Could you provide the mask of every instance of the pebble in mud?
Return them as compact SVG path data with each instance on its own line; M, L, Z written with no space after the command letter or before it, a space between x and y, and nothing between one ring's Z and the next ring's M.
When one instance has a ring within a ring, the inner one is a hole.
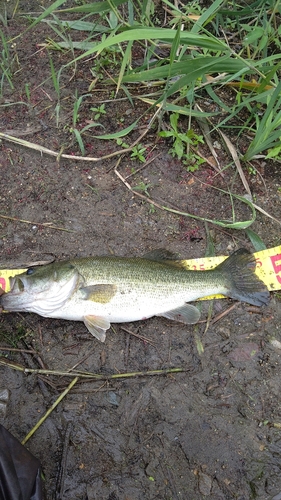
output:
M7 405L9 401L9 390L5 388L0 388L0 417L5 417L7 412Z
M198 484L199 490L202 495L206 496L210 495L211 490L212 486L212 478L206 474L202 472L199 473Z

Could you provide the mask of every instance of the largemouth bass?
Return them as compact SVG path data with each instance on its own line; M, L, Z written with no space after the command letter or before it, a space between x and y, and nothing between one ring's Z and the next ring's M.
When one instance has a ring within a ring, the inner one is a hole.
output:
M10 291L1 297L1 304L5 311L17 311L34 312L44 317L83 321L92 335L104 342L111 323L128 322L146 319L156 315L189 324L198 323L200 315L198 308L186 303L203 297L219 293L231 298L246 302L258 306L266 305L270 299L268 289L255 273L255 259L246 249L239 249L214 269L205 271L193 271L184 269L182 261L176 260L174 255L166 251L154 251L142 258L106 257L93 257L72 259L30 268L25 272L10 278Z

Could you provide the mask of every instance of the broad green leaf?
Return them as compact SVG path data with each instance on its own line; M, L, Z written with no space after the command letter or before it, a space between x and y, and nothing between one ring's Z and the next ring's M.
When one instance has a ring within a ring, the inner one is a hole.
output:
M264 29L261 27L257 27L255 28L251 28L251 30L247 36L245 38L244 36L243 43L245 45L249 45L254 44L252 43L258 40L258 39L262 37L264 33Z

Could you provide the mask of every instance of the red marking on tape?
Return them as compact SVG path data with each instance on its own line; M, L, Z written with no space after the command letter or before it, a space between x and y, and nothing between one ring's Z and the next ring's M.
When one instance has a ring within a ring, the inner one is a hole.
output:
M5 278L1 277L0 278L0 286L5 292L6 288L6 282Z
M277 254L275 255L270 257L274 271L276 275L276 277L279 283L281 283L281 254ZM276 262L280 262L279 264Z

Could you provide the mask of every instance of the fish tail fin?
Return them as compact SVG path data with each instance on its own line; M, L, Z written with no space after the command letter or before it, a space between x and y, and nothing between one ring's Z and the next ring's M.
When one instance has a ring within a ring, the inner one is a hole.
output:
M233 253L224 261L216 267L216 270L220 271L228 276L228 285L227 296L238 300L247 302L253 305L258 306L267 305L269 301L270 297L269 291L263 282L255 273L256 263L254 255L253 255L245 249L241 248Z

